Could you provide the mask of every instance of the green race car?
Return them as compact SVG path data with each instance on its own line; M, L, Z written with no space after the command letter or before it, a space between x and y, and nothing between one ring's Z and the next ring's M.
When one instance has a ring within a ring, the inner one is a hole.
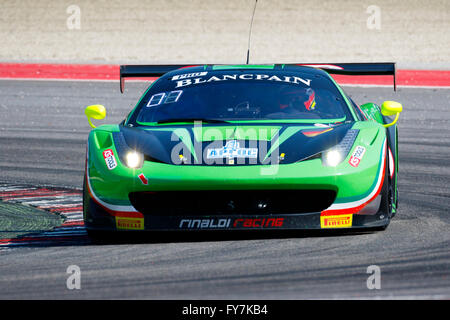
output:
M393 75L395 84L395 65L391 63L364 64L278 65L120 66L120 87L123 92L126 77L159 77L149 87L126 118L119 125L103 125L91 131L88 139L84 191L84 221L88 232L132 230L210 230L386 228L397 209L398 198L397 187L398 151L396 122L403 106L388 100L379 107L372 102L359 106L350 99L329 74L336 73L355 75ZM86 114L92 127L91 118L102 119L106 111L100 104L86 107Z

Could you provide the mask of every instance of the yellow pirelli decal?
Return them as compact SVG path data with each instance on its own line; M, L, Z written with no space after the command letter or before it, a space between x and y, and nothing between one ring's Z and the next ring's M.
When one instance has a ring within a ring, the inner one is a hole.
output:
M135 218L119 217L115 217L116 223L116 228L119 230L144 230L144 218Z
M322 216L320 217L321 223L321 228L344 228L351 227L352 225L352 214L345 214L341 215L334 215Z

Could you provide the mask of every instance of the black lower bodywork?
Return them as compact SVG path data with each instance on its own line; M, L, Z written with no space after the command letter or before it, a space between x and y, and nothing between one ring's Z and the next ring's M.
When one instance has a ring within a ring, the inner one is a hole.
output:
M335 192L331 190L260 190L256 193L249 190L237 191L183 191L130 193L130 201L142 216L143 220L143 230L132 230L137 232L146 231L164 231L235 230L316 230L323 229L321 225L321 211L327 208L334 200ZM103 207L94 200L84 187L83 205L85 225L89 232L102 231L123 231L117 229L116 223L117 216ZM383 229L388 226L391 216L391 207L389 191L389 176L386 169L385 183L382 188L382 198L379 211L373 215L365 215L353 214L351 227L345 229L355 229L366 228ZM195 199L191 193L202 193L202 203L190 201L188 206L183 199ZM300 210L293 205L303 198L305 205ZM150 199L153 205L151 209L144 206ZM234 199L234 209L230 204L229 199ZM337 230L334 227L326 230Z

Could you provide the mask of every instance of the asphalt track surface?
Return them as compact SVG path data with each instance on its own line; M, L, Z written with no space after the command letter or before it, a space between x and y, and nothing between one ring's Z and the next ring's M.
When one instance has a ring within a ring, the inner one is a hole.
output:
M400 166L399 171L399 211L386 231L351 235L292 233L274 234L270 233L177 235L171 234L113 244L72 243L68 245L48 245L13 248L0 252L0 299L284 299L411 298L450 299L450 186L450 138L449 89L399 88L395 94L391 88L367 88L345 87L346 91L359 103L395 100L404 104L404 110L399 121ZM83 113L85 105L99 103L107 106L108 116L102 123L118 123L125 117L145 88L145 83L127 83L125 95L120 95L118 82L0 80L0 182L67 187L80 190L82 183L86 139L90 129ZM81 290L68 290L66 285L68 265L78 265L81 270ZM369 265L378 265L381 271L381 289L369 290L366 285Z

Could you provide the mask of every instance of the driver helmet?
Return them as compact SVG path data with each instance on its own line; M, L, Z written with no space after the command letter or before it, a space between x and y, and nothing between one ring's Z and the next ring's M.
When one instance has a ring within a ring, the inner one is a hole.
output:
M313 89L309 88L294 89L292 88L285 88L280 94L280 109L293 108L299 111L303 111L308 110L306 111L314 110L316 105L315 98L315 93Z

